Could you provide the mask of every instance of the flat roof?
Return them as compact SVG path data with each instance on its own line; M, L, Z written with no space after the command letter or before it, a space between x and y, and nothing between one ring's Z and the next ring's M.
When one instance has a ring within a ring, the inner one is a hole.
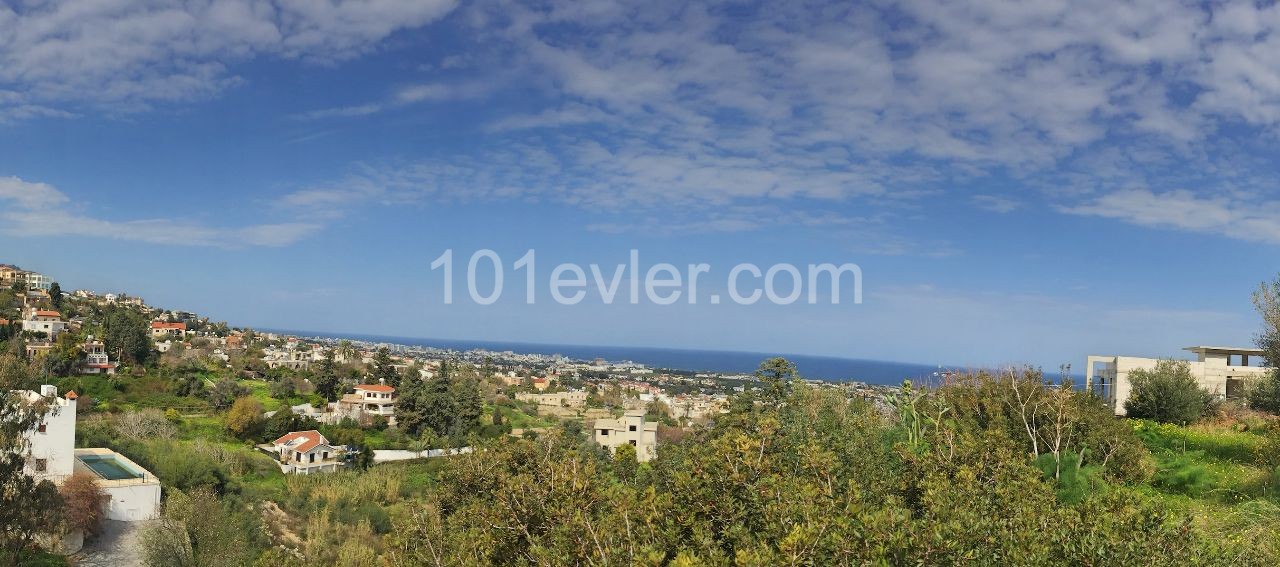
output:
M1234 347L1212 346L1190 346L1183 349L1187 351L1196 352L1230 353L1235 354L1262 354L1265 352L1263 349L1251 347Z

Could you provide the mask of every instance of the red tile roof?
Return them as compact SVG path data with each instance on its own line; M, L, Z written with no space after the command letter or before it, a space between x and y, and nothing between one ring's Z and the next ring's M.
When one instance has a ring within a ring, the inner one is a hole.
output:
M179 323L169 323L156 321L158 322L152 322L151 327L152 329L181 330L185 331L186 327L185 323L177 322Z
M355 386L355 389L376 392L389 393L395 391L395 388L390 386L378 384L363 384Z
M73 390L68 392L65 396L66 399L70 400L74 400L78 398L78 394Z
M286 434L273 442L274 445L278 445L287 444L297 439L302 439L301 443L295 446L291 447L294 451L301 452L306 452L321 444L327 444L327 440L317 430L307 430L309 431L291 432Z
M38 317L59 317L62 315L58 311L38 310L34 313Z

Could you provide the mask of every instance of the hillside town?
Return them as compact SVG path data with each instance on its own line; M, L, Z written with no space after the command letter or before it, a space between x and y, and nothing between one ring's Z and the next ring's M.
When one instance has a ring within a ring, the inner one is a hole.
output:
M128 439L168 438L195 424L212 424L226 439L250 442L254 453L270 458L281 475L311 475L465 454L474 440L504 436L529 439L563 429L580 433L613 458L645 463L655 458L660 443L682 437L727 411L729 396L754 388L759 376L651 368L631 361L576 360L565 357L477 349L465 351L258 331L213 320L200 314L150 305L137 295L79 289L65 292L51 276L0 263L0 340L34 371L29 390L14 391L23 405L40 409L36 427L25 434L25 473L58 486L89 482L106 502L101 521L146 524L162 514L161 480L172 475L163 459L129 445ZM76 553L92 530L65 533L51 548L63 553ZM837 386L867 396L878 395L874 389L857 383ZM197 444L213 441L197 435Z

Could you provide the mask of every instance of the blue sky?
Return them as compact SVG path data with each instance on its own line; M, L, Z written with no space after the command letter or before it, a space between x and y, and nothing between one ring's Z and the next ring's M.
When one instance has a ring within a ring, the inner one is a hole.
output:
M55 275L66 287L137 293L155 304L198 311L238 325L447 338L752 350L959 364L1082 364L1086 354L1177 355L1183 345L1249 343L1258 324L1248 300L1251 289L1280 270L1280 205L1274 180L1280 103L1280 9L1243 2L938 2L804 3L335 1L326 3L232 0L189 2L107 0L88 2L17 2L0 9L0 260ZM857 262L865 273L863 305L574 305L523 302L523 286L509 263L536 248L542 281L558 262L617 264L638 248L646 262L711 263L720 280L733 264ZM508 262L507 291L497 305L441 304L441 275L428 264L449 247L464 262L475 249L492 248Z

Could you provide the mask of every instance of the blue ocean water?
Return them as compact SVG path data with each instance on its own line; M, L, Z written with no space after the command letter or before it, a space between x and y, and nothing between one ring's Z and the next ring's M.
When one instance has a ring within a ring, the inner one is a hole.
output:
M796 365L799 372L805 378L839 381L860 381L872 384L899 384L904 378L919 382L938 370L937 366L914 363L777 353L756 353L750 352L637 347L601 346L435 339L285 330L267 330L307 337L345 338L370 342L433 347L443 349L462 350L483 349L492 351L565 356L573 359L590 360L601 358L611 362L630 361L644 364L651 367L695 371L714 371L728 373L749 373L755 370L763 360L776 356L785 357Z

